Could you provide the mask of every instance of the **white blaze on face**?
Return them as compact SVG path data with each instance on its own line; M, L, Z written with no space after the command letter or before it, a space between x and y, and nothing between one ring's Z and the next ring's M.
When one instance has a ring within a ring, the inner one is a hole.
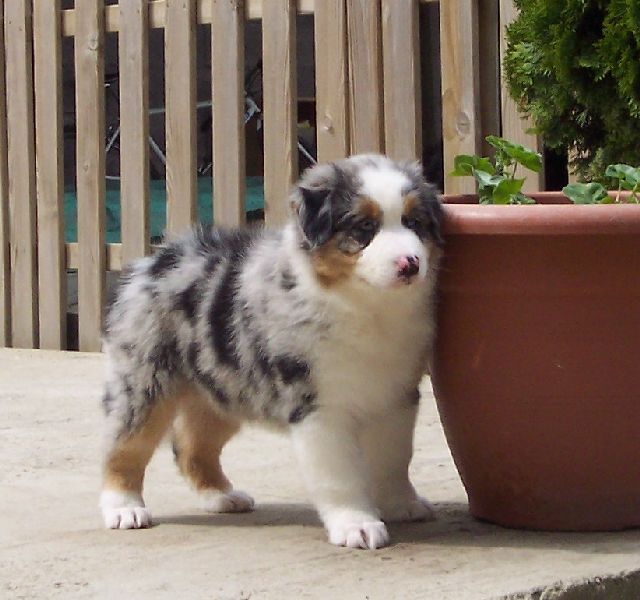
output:
M423 280L426 275L428 263L428 251L416 233L402 225L402 217L405 205L402 191L407 189L410 183L406 175L395 169L364 168L360 174L362 185L361 193L379 204L382 214L381 228L369 245L364 249L356 265L355 275L376 287L388 287L406 285L405 281L398 277L397 261L403 257L416 256L419 261L419 272L416 279Z

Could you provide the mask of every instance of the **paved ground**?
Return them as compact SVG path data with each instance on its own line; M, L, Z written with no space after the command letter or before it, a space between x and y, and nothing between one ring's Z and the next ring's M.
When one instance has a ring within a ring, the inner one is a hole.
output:
M472 520L466 512L465 495L448 452L428 388L424 393L413 472L418 489L436 504L437 523L392 526L393 546L373 553L330 547L312 509L308 504L285 438L259 430L245 430L227 449L223 460L237 487L252 492L259 503L256 512L246 515L207 516L197 508L196 498L177 474L167 446L158 452L148 472L146 497L158 525L143 531L102 531L96 505L99 483L101 355L0 350L0 598L89 598L253 600L274 599L480 599L508 597L523 598L640 598L640 530L611 534L549 534L507 530Z

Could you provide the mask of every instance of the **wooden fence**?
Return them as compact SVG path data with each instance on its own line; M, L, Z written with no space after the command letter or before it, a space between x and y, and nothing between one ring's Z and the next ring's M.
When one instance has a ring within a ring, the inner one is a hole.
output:
M314 14L317 159L324 161L363 151L382 151L401 159L421 157L420 51L419 3L430 0L149 0L120 0L119 4L106 6L103 0L76 0L74 9L62 9L60 0L0 0L0 14L4 19L0 42L0 345L28 348L66 348L66 269L78 270L79 349L99 351L106 271L119 270L126 261L149 252L149 157L148 44L150 28L164 28L165 58L167 229L176 232L196 219L195 113L195 31L197 23L211 26L212 118L216 224L241 227L245 220L244 47L245 22L262 18L265 221L274 226L285 220L289 187L298 175L296 140L296 14ZM503 47L497 24L503 27L513 16L512 0L441 0L440 29L444 163L447 171L456 153L482 151L481 135L500 132L530 145L536 142L522 133L526 129L500 84L499 60ZM105 93L104 48L106 32L118 33L121 146L121 244L105 244ZM75 64L76 184L78 211L78 242L65 244L63 217L63 172L62 43L64 36L73 36ZM446 192L472 191L468 182L445 178Z

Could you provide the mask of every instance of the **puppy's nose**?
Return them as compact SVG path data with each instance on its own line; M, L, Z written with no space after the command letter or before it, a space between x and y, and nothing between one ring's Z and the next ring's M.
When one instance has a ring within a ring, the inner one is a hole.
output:
M409 279L414 276L418 274L419 270L419 258L416 256L403 256L395 260L396 264L398 277L405 279Z

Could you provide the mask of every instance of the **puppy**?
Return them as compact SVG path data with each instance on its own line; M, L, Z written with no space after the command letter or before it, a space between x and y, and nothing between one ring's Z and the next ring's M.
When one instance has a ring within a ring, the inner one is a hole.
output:
M177 465L202 497L206 511L241 512L253 509L252 497L234 489L220 467L219 453L245 420L273 425L289 433L311 496L333 544L374 549L390 542L385 522L431 518L429 503L417 494L408 477L419 394L417 388L423 374L433 337L432 298L441 243L441 205L433 187L426 183L418 164L401 164L379 155L361 155L308 169L291 194L292 218L282 230L225 231L197 229L133 264L125 274L107 317L104 344L107 361L106 388L103 401L107 425L103 489L100 502L106 528L147 528L152 520L141 495L145 468L159 442L171 427Z

